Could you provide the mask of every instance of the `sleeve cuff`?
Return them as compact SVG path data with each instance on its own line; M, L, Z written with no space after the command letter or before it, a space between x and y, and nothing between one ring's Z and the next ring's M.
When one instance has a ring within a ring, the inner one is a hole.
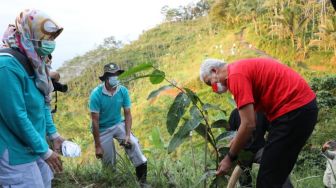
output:
M50 149L48 149L48 150L42 157L43 161L44 160L48 159L52 154L54 152Z
M56 139L56 138L60 137L60 134L57 132L54 133L50 135L49 134L49 139L52 140Z

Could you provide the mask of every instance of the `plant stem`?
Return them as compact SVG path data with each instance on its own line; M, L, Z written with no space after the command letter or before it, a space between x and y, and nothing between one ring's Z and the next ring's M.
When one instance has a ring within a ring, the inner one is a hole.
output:
M202 116L204 120L206 125L205 138L204 157L204 173L208 171L207 164L208 146L208 139L212 139L216 152L216 169L218 169L219 157L218 152L216 146L216 141L210 127L209 123L207 119L207 114L206 116L204 112L197 104L197 102L193 102L193 103L196 107ZM165 77L164 79L173 86L181 91L181 92L186 93L184 90L171 81L169 80ZM206 179L204 179L204 188L206 187L207 183ZM204 103L197 97L197 100L202 104ZM211 138L208 138L208 132L209 134ZM155 67L152 68L156 69ZM193 101L192 99L191 101Z
M205 152L204 159L204 172L207 172L207 150L208 138L207 140L208 133L207 135L208 130L208 126L206 125L205 140L205 146L204 151L205 149L204 154ZM206 188L207 182L205 177L204 182L204 188Z
M194 171L196 172L197 169L196 168L195 158L194 149L193 141L193 137L191 134L191 148L192 152L191 150L192 154L192 157L193 161Z

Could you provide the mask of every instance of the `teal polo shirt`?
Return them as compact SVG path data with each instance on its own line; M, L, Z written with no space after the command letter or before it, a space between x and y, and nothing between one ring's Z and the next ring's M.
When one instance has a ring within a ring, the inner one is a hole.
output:
M35 77L30 77L24 68L15 58L10 55L0 54L0 137L0 156L2 156L5 150L8 149L9 159L9 164L14 165L22 164L31 162L47 154L49 146L46 141L45 137L56 132L56 129L52 119L49 106L45 103L43 94L38 89L35 84Z
M129 95L127 88L121 85L117 86L117 89L112 96L106 89L104 83L95 88L91 93L89 103L89 108L91 112L99 113L99 132L103 132L107 129L123 121L121 112L121 108L131 108L131 103Z

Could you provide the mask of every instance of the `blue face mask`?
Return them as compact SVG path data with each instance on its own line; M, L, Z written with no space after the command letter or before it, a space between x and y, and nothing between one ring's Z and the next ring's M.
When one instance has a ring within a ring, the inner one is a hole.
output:
M38 45L35 46L35 49L38 55L41 56L46 56L50 54L54 51L56 43L54 42L56 41L44 40L40 40L42 41L38 41Z
M108 82L111 87L117 87L115 86L119 85L120 81L119 81L117 76L111 76L113 77L109 77Z

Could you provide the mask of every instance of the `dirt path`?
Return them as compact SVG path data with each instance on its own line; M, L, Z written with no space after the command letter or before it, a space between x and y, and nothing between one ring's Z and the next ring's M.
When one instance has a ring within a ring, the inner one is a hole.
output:
M239 45L237 46L242 47L246 49L254 51L257 54L261 56L269 57L270 58L275 58L273 57L265 52L266 51L263 51L255 47L250 43L245 40L244 36L244 32L246 28L247 27L243 27L239 32L235 33L236 39L238 40L239 44Z

